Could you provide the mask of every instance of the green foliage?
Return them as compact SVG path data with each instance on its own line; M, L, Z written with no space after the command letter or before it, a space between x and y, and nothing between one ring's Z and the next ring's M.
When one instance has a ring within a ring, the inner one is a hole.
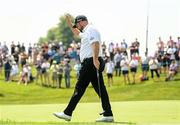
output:
M56 38L58 34L58 29L59 28L55 27L53 28L52 28L48 31L47 36L48 41L57 41L57 38Z
M47 38L43 37L41 37L40 36L39 41L38 43L41 44L46 43L48 41Z
M47 33L47 36L45 37L41 37L39 40L40 45L41 43L58 42L62 42L66 47L70 47L68 46L73 42L71 41L75 40L75 42L79 42L80 40L79 38L75 37L70 29L67 25L66 23L65 16L61 16L59 19L59 21L58 25L54 27L49 29ZM72 20L74 19L72 16Z

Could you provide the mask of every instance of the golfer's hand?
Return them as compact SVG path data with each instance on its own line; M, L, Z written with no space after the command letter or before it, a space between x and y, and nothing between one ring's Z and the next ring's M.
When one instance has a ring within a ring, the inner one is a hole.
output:
M66 21L67 25L71 28L73 27L72 22L72 18L70 14L66 14L65 17L66 17Z
M99 58L95 59L93 57L93 63L97 70L99 70L100 64L99 60L97 59Z
M66 18L66 22L68 26L69 26L74 35L79 36L80 32L77 28L73 28L72 20L72 16L70 14L66 14L65 16Z

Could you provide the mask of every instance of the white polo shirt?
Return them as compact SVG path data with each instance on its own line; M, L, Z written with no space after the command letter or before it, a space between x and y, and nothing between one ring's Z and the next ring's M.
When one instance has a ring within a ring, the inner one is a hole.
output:
M97 29L95 29L92 25L88 24L83 30L83 32L79 34L80 38L81 38L81 42L80 55L80 60L82 63L85 58L89 58L93 56L93 54L91 44L95 42L99 42L99 43L101 47L101 41L100 34ZM99 56L102 56L102 51L100 46L99 52Z

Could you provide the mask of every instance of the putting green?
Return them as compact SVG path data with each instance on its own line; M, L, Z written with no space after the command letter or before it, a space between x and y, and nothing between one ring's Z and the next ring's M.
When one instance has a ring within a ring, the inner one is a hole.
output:
M125 124L125 123L146 124L180 124L180 101L128 101L124 102L111 102L113 112L116 123L120 123ZM1 121L12 120L10 121L23 122L64 122L64 120L61 120L57 118L52 115L53 112L62 111L66 106L66 104L43 104L39 105L0 105L0 115ZM100 117L99 116L98 112L101 112L101 107L100 103L79 103L76 109L73 114L72 121L73 122L94 122L96 118Z

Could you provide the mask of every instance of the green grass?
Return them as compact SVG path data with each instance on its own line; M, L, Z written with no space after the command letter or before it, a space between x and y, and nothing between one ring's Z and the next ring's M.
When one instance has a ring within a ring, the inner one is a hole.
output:
M77 123L78 124L95 124L95 119L99 117L98 113L101 112L101 107L99 103L80 103L77 107L73 114L72 121L70 122L64 122L64 120L61 120L53 116L52 113L57 111L61 111L65 108L66 104L50 104L28 105L1 105L1 124L4 120L5 123L11 122L9 123L13 123L14 120L17 123L27 123L48 124L46 123L57 124L66 123L73 124ZM147 124L160 123L158 124L167 123L172 124L179 123L180 119L180 101L127 101L123 102L112 102L112 109L114 114L115 122L114 124L120 123L123 124Z
M107 87L107 90L109 94L111 102L112 101L127 101L148 100L180 100L180 81L176 81L164 82L164 77L161 77L160 81L154 81L150 80L145 82L139 82L137 79L137 84L133 85L124 85L122 77L114 77L114 85L111 87ZM73 76L71 83L71 88L69 89L63 88L61 89L43 87L32 83L27 86L22 85L18 85L14 82L10 83L7 83L2 80L0 82L0 104L40 104L67 103L67 102L71 96L74 90L74 86L76 81L74 77ZM90 85L88 89L86 90L85 94L81 100L81 102L98 102L99 100L94 90ZM64 88L64 82L64 80L62 84ZM176 78L179 78L180 76L176 76ZM106 82L106 75L105 78L105 84Z
M94 121L98 116L98 114L101 110L98 97L95 93L93 87L89 86L76 109L73 117L72 122L65 122L56 118L52 116L52 112L58 111L62 111L65 107L69 100L72 95L76 81L75 76L73 71L71 82L71 88L68 89L64 88L64 79L62 84L63 88L60 89L43 87L34 83L32 83L27 86L22 85L18 85L14 82L7 83L3 81L3 75L0 76L0 123L1 125L5 124L9 125L16 124L24 124L29 125L40 124L44 125L57 124L78 124L76 125L92 124L105 125L102 123L95 123ZM150 79L149 81L144 82L140 82L139 79L140 72L138 72L136 80L138 82L134 85L124 85L122 76L120 77L114 77L114 83L112 87L107 87L115 118L117 122L112 124L149 124L156 124L154 123L163 124L165 123L170 124L174 124L179 123L180 119L180 100L180 91L180 81L174 81L164 82L165 77L164 73L161 77L159 81ZM104 77L107 86L107 79L106 74ZM176 79L180 79L180 75L176 75Z

